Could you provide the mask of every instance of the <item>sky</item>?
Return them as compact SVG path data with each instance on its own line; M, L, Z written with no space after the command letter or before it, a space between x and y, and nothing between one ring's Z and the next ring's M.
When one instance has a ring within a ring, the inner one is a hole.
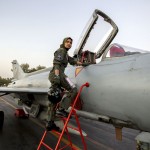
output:
M98 9L102 11L112 18L119 28L119 32L113 42L114 43L118 43L129 46L150 51L150 7L150 0L84 0L0 0L0 66L0 76L4 78L11 77L13 76L11 70L11 63L15 58L20 64L27 63L30 65L30 68L36 67L39 65L49 67L52 65L54 51L58 49L64 37L68 37L69 36L73 38L73 46L69 52L70 56L72 56L77 43L80 36L86 24L94 10Z

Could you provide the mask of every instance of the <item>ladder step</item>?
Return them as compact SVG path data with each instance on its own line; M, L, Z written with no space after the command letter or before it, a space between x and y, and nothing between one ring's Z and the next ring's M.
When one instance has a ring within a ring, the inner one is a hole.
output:
M78 128L67 125L67 127L77 131L79 131L79 129Z
M42 142L41 144L45 146L48 150L53 150L53 149L49 147L46 143Z
M86 83L81 86L79 91L75 99L69 114L67 118L62 118L62 119L64 123L64 127L61 132L61 133L57 131L53 130L51 131L59 135L59 137L56 145L55 150L61 150L69 146L69 148L70 146L72 150L74 150L73 144L72 143L71 138L68 131L68 128L71 128L75 130L80 132L81 139L84 147L84 150L87 150L85 141L84 140L84 139L81 128L78 117L76 113L76 110L74 109L77 101L82 90L84 86L88 87L89 85L89 83ZM37 150L40 150L41 145L43 145L49 150L53 150L53 149L49 147L45 142L44 144L44 139L46 135L47 131L45 131L39 144ZM68 138L69 144L67 144L63 147L59 148L62 137L63 136L66 131L66 133ZM71 115L74 115L75 117L76 122L78 126L78 128L72 127L68 125L69 120L71 119Z

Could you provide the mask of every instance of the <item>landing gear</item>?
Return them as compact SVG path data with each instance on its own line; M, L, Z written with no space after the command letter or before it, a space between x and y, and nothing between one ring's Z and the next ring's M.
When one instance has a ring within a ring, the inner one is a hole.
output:
M3 127L4 119L4 112L2 111L0 111L0 131Z

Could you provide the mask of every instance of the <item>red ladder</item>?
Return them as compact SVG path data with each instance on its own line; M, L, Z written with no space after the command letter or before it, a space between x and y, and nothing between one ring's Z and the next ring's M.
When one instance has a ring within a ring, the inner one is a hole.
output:
M84 83L86 84L83 84L80 88L78 93L75 99L69 114L67 118L63 118L64 126L62 131L61 132L61 133L54 131L55 133L59 135L59 137L56 145L54 150L60 150L61 150L69 146L72 150L76 150L73 146L68 130L68 128L71 128L77 131L79 131L81 138L84 148L84 150L87 150L86 145L83 134L82 133L81 127L79 121L78 117L76 113L75 106L78 99L83 88L83 87L87 86L85 87L89 87L89 83ZM53 150L51 147L49 147L45 142L44 144L44 139L47 133L47 131L45 131L38 146L37 150L41 150L40 149L42 145L46 147L49 150ZM68 137L69 144L67 144L63 147L59 148L60 143L63 136L65 132L65 130ZM74 114L76 121L78 127L76 128L75 128L68 126L68 123L72 114L73 116Z

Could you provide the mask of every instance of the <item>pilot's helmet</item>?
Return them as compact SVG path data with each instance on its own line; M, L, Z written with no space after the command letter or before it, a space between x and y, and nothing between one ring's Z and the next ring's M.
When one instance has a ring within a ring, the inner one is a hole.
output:
M48 92L48 100L53 103L55 104L61 101L61 94L62 92L60 88L52 88L52 86Z

